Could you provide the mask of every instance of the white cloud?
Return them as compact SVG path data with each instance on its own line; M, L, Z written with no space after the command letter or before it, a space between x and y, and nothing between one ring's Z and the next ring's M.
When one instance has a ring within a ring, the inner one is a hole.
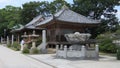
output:
M117 16L120 21L120 11L119 9L116 15L116 18Z
M0 8L4 8L6 5L10 5L11 0L0 0Z
M7 0L0 0L0 3L6 2ZM9 1L9 0L8 1Z
M116 13L116 18L117 16L120 22L120 6L116 6L115 8L119 11Z
M54 0L0 0L0 8L3 8L7 5L18 6L16 7L20 6L19 7L23 5L21 4L27 3L25 2L36 1L49 1L50 2Z

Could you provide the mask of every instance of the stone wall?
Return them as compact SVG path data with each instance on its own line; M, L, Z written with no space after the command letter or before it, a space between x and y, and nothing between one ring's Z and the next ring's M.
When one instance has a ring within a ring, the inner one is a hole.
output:
M99 54L98 45L96 45L95 49L89 50L86 49L85 46L82 46L80 50L73 50L70 46L68 49L66 45L65 44L64 48L62 44L61 46L60 49L58 44L56 47L56 57L65 58L77 58L84 59L89 58L98 59L99 57L99 56L98 52ZM62 50L62 46L63 48Z

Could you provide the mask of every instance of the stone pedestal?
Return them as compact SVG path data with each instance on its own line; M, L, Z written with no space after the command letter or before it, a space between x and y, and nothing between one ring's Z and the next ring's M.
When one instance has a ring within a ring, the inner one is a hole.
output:
M30 54L34 54L34 51L37 50L35 41L32 42L32 47L30 49Z
M36 44L34 40L32 43L32 47L36 47Z

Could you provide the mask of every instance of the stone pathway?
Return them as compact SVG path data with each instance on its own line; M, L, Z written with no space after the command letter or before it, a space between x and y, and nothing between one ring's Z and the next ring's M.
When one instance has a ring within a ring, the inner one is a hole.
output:
M43 63L30 58L24 55L14 51L5 47L0 45L0 68L53 68L53 67Z
M71 59L67 60L69 59L61 59L55 58L55 55L53 54L43 54L41 55L28 55L31 57L35 59L41 61L39 62L43 62L52 66L55 66L57 68L119 68L120 66L120 61L116 60L116 58L114 57L108 56L104 56L102 55L100 59L98 60L100 61L92 60L83 60L75 59L69 60Z

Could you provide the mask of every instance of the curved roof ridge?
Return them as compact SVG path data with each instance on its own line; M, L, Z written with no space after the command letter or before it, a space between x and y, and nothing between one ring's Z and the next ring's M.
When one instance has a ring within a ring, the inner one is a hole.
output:
M92 19L88 18L85 16L75 12L69 9L64 9L64 12L60 12L62 13L59 15L60 16L55 18L58 20L71 22L82 23L99 23L99 21Z
M61 9L62 10L60 10L56 13L54 15L55 17L59 17L64 11L70 9L65 5L63 5Z
M66 10L62 9L60 10L58 10L60 11L54 14L55 17L58 17Z

